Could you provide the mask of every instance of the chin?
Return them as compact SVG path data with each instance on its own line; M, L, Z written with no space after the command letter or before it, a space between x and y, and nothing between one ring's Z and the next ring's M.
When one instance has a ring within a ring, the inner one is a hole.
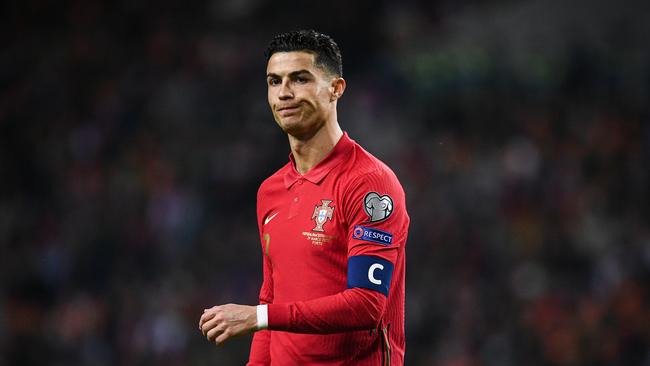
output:
M299 139L309 138L314 135L322 128L323 124L305 123L294 123L292 124L285 124L281 125L281 127L285 133Z
M296 115L292 115L284 118L280 117L276 118L276 121L281 128L286 132L293 130L297 130L304 129L307 124L300 116Z
M283 131L287 134L292 136L297 137L301 136L305 134L307 130L303 126L295 124L284 124L280 126Z

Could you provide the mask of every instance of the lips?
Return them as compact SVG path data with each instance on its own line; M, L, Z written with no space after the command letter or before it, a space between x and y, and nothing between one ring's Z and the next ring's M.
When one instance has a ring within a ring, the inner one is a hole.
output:
M298 111L300 107L299 105L291 105L289 106L285 106L277 108L276 110L279 115L284 117L285 116L290 115Z

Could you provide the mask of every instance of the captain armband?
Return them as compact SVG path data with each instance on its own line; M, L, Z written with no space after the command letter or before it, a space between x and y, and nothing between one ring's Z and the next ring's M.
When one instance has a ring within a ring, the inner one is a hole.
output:
M347 288L364 288L376 291L388 296L391 278L394 266L391 262L382 258L373 256L353 256L348 258Z

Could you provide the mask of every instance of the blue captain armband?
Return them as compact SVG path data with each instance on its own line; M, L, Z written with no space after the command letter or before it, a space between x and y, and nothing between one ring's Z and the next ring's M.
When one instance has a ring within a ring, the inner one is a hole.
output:
M388 296L391 278L394 267L392 263L379 257L371 256L353 256L348 258L347 288L364 288L376 291Z

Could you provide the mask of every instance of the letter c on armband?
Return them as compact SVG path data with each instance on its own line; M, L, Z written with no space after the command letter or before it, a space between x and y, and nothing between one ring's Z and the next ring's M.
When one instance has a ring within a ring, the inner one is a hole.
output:
M374 272L376 269L383 270L384 266L379 263L375 263L370 266L370 267L368 271L368 278L370 282L377 285L381 285L382 281L374 277Z
M353 256L348 258L348 275L347 282L348 288L364 288L376 291L388 296L391 278L394 267L392 263L382 258L373 256Z

